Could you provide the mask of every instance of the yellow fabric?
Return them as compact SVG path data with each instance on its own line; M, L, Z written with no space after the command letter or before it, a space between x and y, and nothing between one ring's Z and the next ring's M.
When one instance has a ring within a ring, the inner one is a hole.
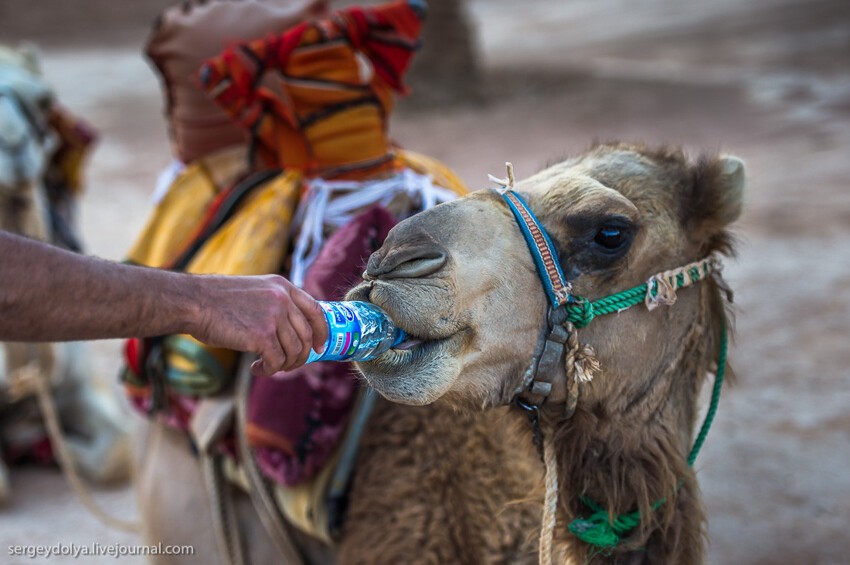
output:
M190 264L187 272L223 274L264 274L278 271L288 242L289 223L296 207L303 176L299 173L287 173L279 176L257 191L234 217L206 243ZM236 177L232 170L244 163L243 152L231 151L216 158L198 160L186 168L174 182L162 201L158 204L128 255L129 260L138 264L154 267L162 267L169 264L186 245L204 218L209 204L225 187L220 181ZM468 190L459 177L449 168L437 160L415 152L398 149L395 154L398 168L408 167L420 174L430 175L436 184L454 191L459 195L467 194Z
M188 265L186 272L201 274L253 275L279 272L289 241L289 227L300 196L302 175L296 172L288 172L277 176L251 194L236 214L209 239Z
M175 180L164 197L157 205L139 236L128 254L128 260L134 263L154 267L163 267L170 264L185 246L205 216L208 206L221 191L228 188L245 170L247 149L241 145L212 154L206 158L197 160L189 165Z
M298 173L283 173L256 190L242 206L238 212L211 237L189 263L186 272L198 274L256 275L278 272L288 248L289 228L299 196L302 176ZM187 334L178 338L185 339L207 349L214 358L220 362L226 373L230 374L235 367L237 352L204 346ZM166 353L166 365L182 364L178 353Z
M88 147L70 147L64 153L59 168L67 184L68 190L71 194L78 196L82 194L84 184L82 178L84 166L89 152Z

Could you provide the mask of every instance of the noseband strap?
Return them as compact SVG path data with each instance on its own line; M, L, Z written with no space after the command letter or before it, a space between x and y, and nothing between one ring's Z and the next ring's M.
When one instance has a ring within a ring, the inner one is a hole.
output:
M508 205L514 216L532 255L540 278L549 299L551 308L556 309L571 302L571 286L567 281L559 262L557 252L548 235L521 196L510 189L499 193Z

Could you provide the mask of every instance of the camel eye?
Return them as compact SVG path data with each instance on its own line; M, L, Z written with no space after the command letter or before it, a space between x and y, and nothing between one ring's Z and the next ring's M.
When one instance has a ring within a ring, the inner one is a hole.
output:
M613 251L620 249L625 244L628 239L628 234L623 228L611 225L604 225L599 229L594 238L594 242L606 250Z

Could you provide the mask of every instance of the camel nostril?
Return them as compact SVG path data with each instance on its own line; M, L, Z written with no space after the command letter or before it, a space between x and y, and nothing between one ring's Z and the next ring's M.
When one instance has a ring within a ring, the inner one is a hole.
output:
M375 253L370 258L363 278L366 280L402 278L419 278L428 276L440 270L445 264L447 260L446 254L440 250L430 246L426 248L420 247L407 247L393 249L385 255Z
M388 279L395 278L419 278L428 276L440 270L446 262L446 256L442 254L430 257L418 257L404 261L399 264L391 271L382 275L382 278Z

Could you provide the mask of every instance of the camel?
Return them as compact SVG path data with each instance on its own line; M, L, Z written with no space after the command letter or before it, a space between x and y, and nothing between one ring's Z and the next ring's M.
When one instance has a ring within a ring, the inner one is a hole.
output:
M545 472L526 413L511 404L546 324L547 301L528 249L510 212L496 191L481 191L418 214L396 226L368 263L363 280L347 297L379 304L414 340L358 367L369 385L381 394L362 439L349 492L348 509L339 539L331 547L291 529L305 563L538 563ZM639 306L581 328L580 340L593 348L601 371L581 387L573 417L564 420L565 393L556 387L540 411L542 431L554 446L559 484L553 555L558 563L703 563L705 518L694 473L686 463L698 410L697 397L707 372L716 369L720 327L726 319L720 283L712 279L679 291L677 305L649 312ZM727 156L690 161L678 150L602 144L516 184L553 239L574 294L593 299L639 284L655 273L733 249L727 228L741 213L744 170L741 160ZM213 518L198 464L182 433L160 426L150 429L150 449L139 471L141 500L169 501L170 509L143 504L148 540L195 547L192 558L160 557L155 563L228 563L218 551L211 528ZM616 515L640 509L646 518L615 547L601 550L574 538L566 526L573 518L589 514L580 497L585 495ZM281 559L243 492L235 500L249 563Z
M574 563L703 563L705 518L695 476L686 459L694 441L698 396L707 372L716 371L726 324L722 278L709 279L693 288L679 290L676 306L653 311L638 307L600 318L578 333L580 340L594 349L600 370L590 381L578 383L577 403L571 417L565 416L564 363L557 364L548 401L540 408L541 428L551 441L559 486L554 551ZM393 228L381 249L371 256L362 284L349 293L348 299L366 299L385 309L419 344L358 365L368 383L386 398L400 404L454 407L460 414L488 414L487 408L511 404L546 324L547 302L530 253L506 204L495 191L483 191L423 213ZM573 294L593 300L636 286L652 275L717 254L730 254L733 244L726 227L740 216L744 181L744 163L730 155L689 162L680 151L616 144L599 146L538 173L517 185L553 241ZM490 514L471 512L474 497L505 490L500 481L513 481L509 469L495 467L468 485L469 493L452 485L451 495L434 501L432 508L452 508L475 517L461 532L475 558L464 562L513 562L493 547L477 543L495 525L510 521L511 506ZM591 512L587 499L616 516L640 510L640 523L612 547L594 547L572 535L566 524ZM355 503L349 517L353 528L368 528ZM449 436L471 433L458 419ZM485 446L477 446L459 457L475 459ZM489 440L507 443L524 440L493 434ZM353 488L355 500L376 494ZM394 458L411 456L404 447ZM383 474L404 475L397 467ZM444 446L452 438L432 438ZM398 543L386 532L385 543ZM382 540L372 539L378 551Z
M3 343L0 354L0 446L16 450L25 449L45 434L44 426L33 399L24 390L25 375L34 370L50 381L51 390L63 428L68 432L67 445L75 465L84 476L102 483L126 478L129 472L129 440L116 406L90 386L86 349L83 344ZM73 233L73 196L68 194L47 194L59 173L53 169L51 160L58 145L58 133L52 128L50 118L55 102L52 90L41 75L36 51L28 47L18 49L0 48L0 229L32 238L70 247L76 239ZM8 471L0 459L0 504L10 497Z

